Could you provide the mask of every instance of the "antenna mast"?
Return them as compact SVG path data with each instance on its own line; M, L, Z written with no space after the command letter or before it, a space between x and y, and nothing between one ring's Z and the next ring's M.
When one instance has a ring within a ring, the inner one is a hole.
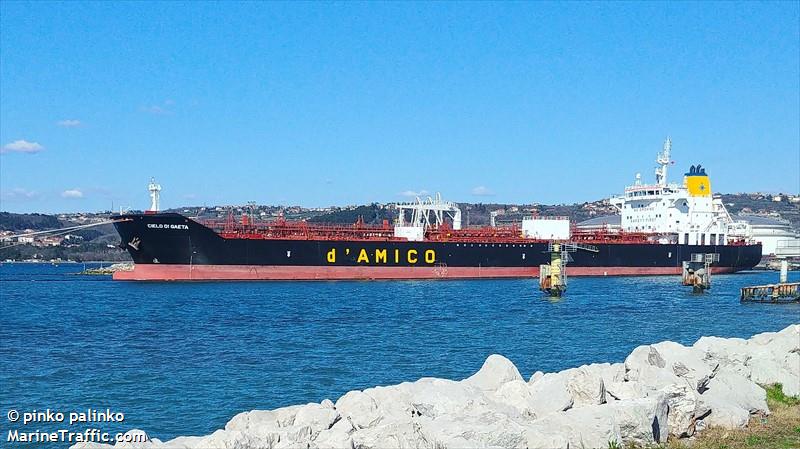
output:
M150 193L151 200L151 204L150 211L153 212L158 212L160 207L160 192L161 188L160 184L156 184L154 177L151 177L150 184L149 182L148 189Z
M671 140L668 136L666 140L665 140L662 152L658 154L656 162L660 165L655 171L656 179L656 184L660 186L666 185L667 181L667 173L668 167L671 161L670 159L671 147Z

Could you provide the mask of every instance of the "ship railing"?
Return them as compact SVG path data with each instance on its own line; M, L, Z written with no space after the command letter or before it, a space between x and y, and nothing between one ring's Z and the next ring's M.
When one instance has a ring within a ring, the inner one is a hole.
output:
M394 230L387 225L368 225L360 221L351 225L324 223L292 222L281 219L269 222L260 222L252 219L237 221L230 219L224 220L199 220L197 221L227 239L277 239L300 240L354 240L401 241L406 239L395 236ZM553 239L537 239L523 236L520 226L516 223L510 226L492 227L472 227L456 230L447 225L430 227L425 232L425 239L430 241L466 243L526 243L547 242ZM573 227L569 241L585 244L602 243L658 243L658 235L609 230L579 230Z
M535 215L530 215L523 218L523 220L529 220L533 219L540 220L570 220L570 216L559 216L543 215L533 214Z
M310 223L303 221L291 222L281 218L270 222L261 222L247 218L237 221L229 217L226 221L214 220L197 220L200 224L204 225L224 238L257 239L312 239L345 240L349 239L360 240L391 240L395 239L393 231L385 222L383 226L365 225L362 219L352 225L316 223Z
M586 230L574 229L571 233L571 240L592 243L590 242L607 243L621 243L640 244L657 243L663 235L656 234L628 232L620 230Z

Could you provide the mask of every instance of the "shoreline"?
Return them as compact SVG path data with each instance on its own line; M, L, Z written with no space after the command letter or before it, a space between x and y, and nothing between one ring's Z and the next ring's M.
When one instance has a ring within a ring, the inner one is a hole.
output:
M763 385L781 384L787 396L800 396L800 324L794 324L778 332L761 333L748 338L701 337L691 347L668 341L636 347L621 363L597 363L546 374L538 370L526 381L512 362L497 353L488 357L479 371L462 381L428 378L394 385L350 391L334 402L327 399L317 403L238 413L223 428L205 436L182 436L163 442L138 429L126 434L143 442L134 447L183 449L229 447L245 448L302 447L306 448L481 447L534 448L608 447L612 443L643 446L665 444L668 439L688 440L710 428L745 429L752 417L766 417L770 414ZM116 446L93 443L78 443L71 448L131 447L121 443Z

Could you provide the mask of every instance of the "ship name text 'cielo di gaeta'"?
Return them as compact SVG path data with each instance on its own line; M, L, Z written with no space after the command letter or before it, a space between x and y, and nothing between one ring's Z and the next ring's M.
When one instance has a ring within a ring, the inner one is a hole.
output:
M689 167L681 184L669 183L667 177L672 143L668 138L657 160L655 184L644 184L638 174L634 184L609 201L618 209L621 226L583 229L573 225L568 218L530 215L510 224L483 226L464 226L459 205L441 200L440 196L397 205L394 224L368 225L361 220L351 225L328 225L278 219L262 222L247 214L221 221L207 221L159 211L160 186L153 181L149 186L152 202L150 210L140 214L120 214L113 217L122 245L135 261L133 270L114 273L115 280L283 280L388 279L491 278L537 277L540 265L548 263L553 242L571 246L569 265L570 275L675 275L681 272L683 263L700 254L714 254L713 272L732 272L753 268L761 259L761 246L750 241L741 224L731 218L720 199L713 196L707 170L699 165Z

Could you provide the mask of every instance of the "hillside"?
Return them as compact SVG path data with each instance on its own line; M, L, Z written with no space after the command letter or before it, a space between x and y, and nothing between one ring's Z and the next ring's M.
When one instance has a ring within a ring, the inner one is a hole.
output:
M722 194L722 200L728 210L732 215L736 215L740 213L747 214L769 214L789 221L795 229L800 229L800 203L796 202L790 202L785 195L770 195L758 193L741 193L737 194ZM782 201L775 201L777 196Z
M0 231L21 231L27 229L41 230L44 229L54 229L63 227L57 216L40 214L18 214L6 212L0 212Z
M78 214L69 217L39 214L19 214L0 211L0 260L57 260L90 261L129 261L128 253L117 247L119 239L112 225L107 224L89 228L55 233L60 235L28 235L39 231L62 229L106 220L107 216L100 214ZM10 236L27 235L27 242Z

